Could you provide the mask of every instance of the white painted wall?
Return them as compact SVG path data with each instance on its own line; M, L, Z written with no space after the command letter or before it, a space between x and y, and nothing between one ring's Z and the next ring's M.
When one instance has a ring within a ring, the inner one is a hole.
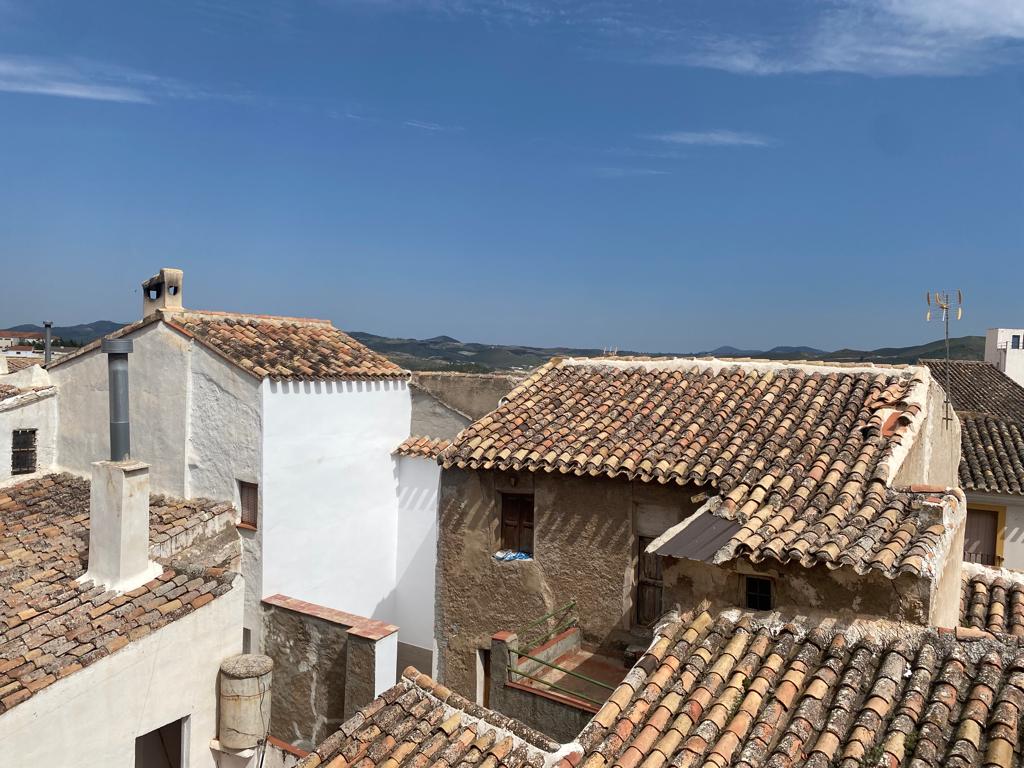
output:
M401 642L432 651L435 592L435 577L437 534L437 504L440 468L434 459L422 457L396 456L399 484L398 533L396 563L396 591L395 622L400 627L399 638Z
M217 768L209 743L216 736L217 678L220 663L225 657L240 652L241 635L242 591L237 584L232 590L203 607L54 684L0 717L0 744L3 754L22 765L73 766L103 766L107 768L135 768L135 738L184 716L190 716L189 768Z
M129 396L132 427L132 457L150 464L153 491L186 497L185 449L188 418L187 405L191 341L162 323L156 322L128 335L134 342L134 351L129 356ZM81 475L89 475L92 462L109 458L109 414L107 358L97 349L49 369L50 379L60 387L59 404L60 435L57 460L60 467Z
M397 474L392 456L393 449L408 436L411 413L408 383L401 381L276 382L263 381L263 476L262 480L263 590L266 595L280 593L333 608L397 623L395 589L398 502Z
M996 366L1017 383L1024 386L1024 329L1018 328L997 328L986 330L985 361ZM1016 350L1011 346L1014 335L1020 337L1020 346Z
M967 492L968 507L975 505L1002 507L1006 509L1004 535L1003 562L1002 567L1014 570L1024 570L1024 497L1007 494L975 493Z
M38 393L27 393L0 402L0 485L27 480L52 471L56 461L58 418L58 402L57 391L53 389L42 395ZM21 429L37 429L37 472L29 475L12 475L12 432Z

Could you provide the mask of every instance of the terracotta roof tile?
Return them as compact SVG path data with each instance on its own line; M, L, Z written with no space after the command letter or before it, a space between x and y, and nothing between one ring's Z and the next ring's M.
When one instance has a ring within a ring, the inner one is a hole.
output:
M410 436L394 450L394 455L435 458L449 446L451 441L441 438L431 438L427 436Z
M350 766L357 763L363 768L390 768L437 765L464 768L526 768L541 768L545 757L559 748L557 743L513 719L473 704L409 666L396 686L382 694L299 762L297 768L311 768L328 765Z
M15 356L8 356L7 363L8 372L11 373L27 368L33 365L42 365L43 358Z
M232 575L220 569L181 569L169 567L158 578L124 595L107 592L89 582L78 583L87 566L89 502L89 482L67 475L52 475L0 489L0 714L31 697L41 689L85 667L166 624L198 608L231 588ZM184 531L202 529L212 518L224 512L223 505L201 502L175 502L164 497L153 497L151 509L151 546L166 545L172 529L179 526Z
M920 427L927 390L926 369L732 363L696 360L640 361L602 360L553 360L508 395L501 406L462 431L438 459L444 467L555 472L591 476L624 477L635 481L708 485L722 497L713 514L741 523L729 546L730 555L840 567L847 564L862 572L873 568L889 574L925 571L932 550L945 531L942 510L922 504L922 497L898 491L889 485Z
M949 361L949 397L961 423L961 440L962 454L959 472L961 486L967 490L993 493L1024 494L1024 388L989 363L969 361ZM946 361L924 360L941 386L946 387Z
M992 633L1002 633L1024 638L1024 574L965 562L963 569L963 575L960 622L961 626L985 630Z
M179 312L158 311L109 335L108 339L122 337L159 320L205 346L255 377L286 380L407 379L410 373L334 327L329 321L293 318L186 310ZM99 347L98 339L76 352L53 361L49 367L57 366Z

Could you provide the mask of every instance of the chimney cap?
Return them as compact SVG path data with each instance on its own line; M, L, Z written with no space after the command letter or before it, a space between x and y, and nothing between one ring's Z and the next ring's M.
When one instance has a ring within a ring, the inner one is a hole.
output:
M133 341L130 339L111 339L107 338L102 340L101 345L101 352L108 354L130 354L133 350Z

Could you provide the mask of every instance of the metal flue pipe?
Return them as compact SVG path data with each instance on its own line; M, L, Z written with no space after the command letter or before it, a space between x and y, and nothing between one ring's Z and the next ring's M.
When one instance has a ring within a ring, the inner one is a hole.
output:
M104 339L101 344L101 349L107 356L108 366L109 414L110 444L110 460L116 462L128 461L131 450L129 408L129 383L128 356L133 350L133 342L129 339Z
M45 321L44 324L45 332L44 355L44 366L50 363L52 354L51 350L52 334L52 321Z

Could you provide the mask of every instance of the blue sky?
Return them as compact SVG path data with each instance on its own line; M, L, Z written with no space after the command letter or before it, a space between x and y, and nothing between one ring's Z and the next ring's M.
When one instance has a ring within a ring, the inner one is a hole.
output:
M136 317L139 282L164 265L186 269L185 302L192 307L327 317L346 329L422 338L443 333L471 341L689 351L727 344L743 347L804 344L827 348L915 343L941 335L924 323L924 290L963 287L967 305L957 335L1024 321L1024 5L1017 0L890 0L607 2L508 0L299 0L57 3L0 0L0 295L0 326L51 318L60 323Z

